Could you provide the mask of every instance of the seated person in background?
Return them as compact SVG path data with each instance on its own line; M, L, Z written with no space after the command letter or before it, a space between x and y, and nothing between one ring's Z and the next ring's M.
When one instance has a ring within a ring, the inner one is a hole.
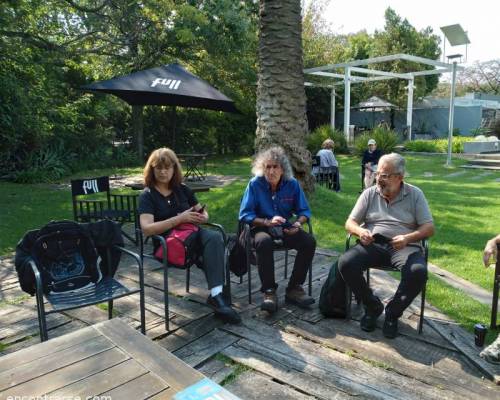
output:
M422 289L427 279L427 270L423 250L418 242L433 235L434 229L433 221L426 198L420 189L404 182L405 160L400 154L392 153L380 158L377 174L377 184L362 192L345 224L346 230L360 239L358 243L341 256L339 260L339 270L342 277L357 297L362 300L365 310L360 325L362 330L370 332L375 329L377 319L384 310L384 304L373 294L364 277L363 272L367 267L390 265L401 271L401 281L395 294L385 308L385 320L382 333L389 338L397 337L397 323L404 311Z
M170 148L159 148L151 153L144 169L144 180L145 188L139 198L138 212L140 216L140 225L144 235L149 236L156 234L163 235L172 228L184 223L201 224L207 222L209 217L207 211L203 210L191 189L182 183L183 177L179 161L175 153ZM240 317L223 297L225 245L221 234L217 231L200 227L198 238L203 258L203 270L207 279L210 294L206 303L213 308L215 315L227 322L236 323L241 321ZM159 243L154 243L156 249Z
M374 184L375 180L375 174L377 170L377 165L381 156L382 156L382 152L377 148L376 141L373 139L368 139L368 149L364 151L361 164L364 171L364 187L368 188Z
M307 307L315 302L313 298L307 295L302 287L315 252L316 242L314 237L302 229L303 224L307 222L311 214L306 198L298 182L293 176L292 169L284 150L280 147L272 147L257 154L252 169L254 176L248 184L241 202L239 214L239 220L251 225L251 240L256 252L256 257L261 286L264 297L261 309L272 313L277 311L278 305L274 272L273 242L272 227L283 227L283 244L288 248L297 249L293 270L286 291L286 301L302 307ZM297 217L295 221L291 221L293 214Z
M317 176L319 173L331 175L333 182L334 187L332 188L336 191L340 190L338 163L335 157L333 152L334 148L334 140L327 138L322 144L322 149L320 149L316 155L320 158L320 164L313 173Z
M484 249L483 258L484 265L487 267L491 264L497 262L498 258L497 249L497 245L500 244L500 234L488 241ZM494 342L493 342L482 351L481 350L480 356L489 362L496 364L500 364L500 333Z

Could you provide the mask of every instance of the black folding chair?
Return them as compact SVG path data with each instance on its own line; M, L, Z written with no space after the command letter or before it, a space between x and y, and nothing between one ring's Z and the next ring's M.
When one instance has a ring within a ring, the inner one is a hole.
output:
M116 245L106 247L108 266L111 266L111 250L112 248L120 252L133 258L137 264L139 275L139 288L130 289L111 276L111 268L108 268L109 274L105 276L95 284L90 284L80 289L44 294L43 287L42 276L39 267L33 258L28 258L26 261L33 271L35 277L36 289L36 298L41 342L48 340L48 335L46 319L46 315L53 313L66 311L106 302L108 303L108 318L111 319L113 312L113 301L119 298L139 293L140 297L140 306L141 332L145 334L144 280L143 265L139 255L129 250ZM44 297L52 308L49 311L45 310Z
M136 232L135 226L136 220L135 215L137 207L137 195L117 194L113 194L110 190L109 177L103 175L102 177L71 180L73 211L73 217L76 222L90 222L105 219L113 220L121 224L130 223L134 223L134 232ZM138 239L137 234L133 237L122 229L123 235L136 244Z
M490 326L491 329L496 329L497 327L498 300L499 296L500 284L500 243L497 246L498 253L499 255L496 262L494 276L492 303L491 319Z
M248 277L248 299L250 305L252 302L252 284L251 265L256 264L256 260L253 247L251 243L251 237L250 233L251 227L249 224L240 221L238 232L245 232L244 236L246 240L245 247L246 256L248 269L247 273ZM273 253L276 251L285 251L285 260L284 279L287 279L288 271L288 253L289 249L284 244L282 240L277 239L273 241ZM309 267L308 282L308 294L312 295L312 262ZM313 234L312 226L309 220L307 222L309 234ZM243 276L240 276L240 284L243 280Z
M424 315L425 304L426 286L427 281L423 287L421 293L421 300L419 322L418 329L418 333L421 334L423 329ZM351 319L351 312L352 292L350 287L346 283L346 319ZM423 239L421 243L424 250L425 263L428 264L428 259L429 247L427 239ZM388 266L379 266L377 267L370 267L372 268L389 271L402 272L395 268ZM345 250L349 250L352 236L351 234L347 234ZM370 281L370 276L369 274L370 268L366 268L366 280L369 287ZM357 299L359 305L360 299Z
M168 249L165 238L160 235L152 235L144 239L144 236L141 229L137 229L140 246L140 254L141 260L148 258L163 263L164 295L164 307L165 325L166 331L169 331L169 305L168 290L169 286L168 281L168 268L178 268L180 267L168 263ZM161 262L152 254L146 254L144 250L144 243L150 238L158 240L163 249L163 257ZM230 298L231 294L230 283L230 275L227 260L227 254L225 254L225 280L224 295ZM203 226L220 231L223 238L225 249L227 249L227 236L222 226L218 224L211 223L207 223L202 225ZM186 270L186 292L189 293L190 289L190 270L193 265L197 264L197 261L179 268ZM202 261L200 256L198 262Z
M322 167L320 161L320 156L315 155L313 159L312 165L314 174L316 178L316 180L321 186L325 185L329 189L333 190L337 190L339 186L339 176L338 167Z

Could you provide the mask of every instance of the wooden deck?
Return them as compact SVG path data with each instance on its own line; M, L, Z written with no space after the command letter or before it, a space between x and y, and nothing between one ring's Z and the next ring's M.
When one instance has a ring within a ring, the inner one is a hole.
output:
M399 336L391 341L383 337L380 328L369 334L360 330L359 321L362 310L354 305L353 320L324 319L316 305L306 310L284 304L284 253L276 253L276 275L279 282L280 310L271 316L259 310L260 297L258 275L253 267L254 304L247 304L247 279L241 285L238 278L233 278L233 300L244 321L239 326L225 324L214 318L210 308L205 305L208 292L203 272L193 268L190 293L185 292L185 271L170 270L171 332L166 332L164 326L162 296L163 279L160 264L149 260L145 264L147 336L242 399L338 399L351 398L384 399L500 399L500 389L494 382L500 382L500 368L489 364L480 359L471 334L464 331L437 310L427 305L423 335L417 335L418 298L402 317ZM0 356L39 343L35 301L20 290L12 259L8 257L0 260ZM108 312L96 306L48 316L49 337L54 338L106 319ZM313 295L317 298L334 258L331 253L318 251L313 265ZM116 314L134 328L139 326L138 295L115 301ZM376 293L387 302L398 282L382 271L373 271L371 280ZM135 269L123 262L117 274L124 283L133 285L138 279Z

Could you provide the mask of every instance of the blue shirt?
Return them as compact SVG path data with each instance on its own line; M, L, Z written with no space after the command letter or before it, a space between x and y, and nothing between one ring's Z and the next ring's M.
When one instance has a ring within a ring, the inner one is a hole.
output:
M264 218L271 219L275 216L281 216L289 220L293 214L310 218L311 212L304 193L298 182L294 177L289 180L281 180L274 195L272 195L271 186L264 177L254 177L249 181L240 205L239 220L248 223L252 223L255 218Z

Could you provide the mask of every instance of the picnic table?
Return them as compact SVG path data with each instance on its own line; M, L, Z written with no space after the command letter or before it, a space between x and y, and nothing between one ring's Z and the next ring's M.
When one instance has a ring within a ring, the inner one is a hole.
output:
M0 358L0 399L19 398L86 398L125 399L165 398L179 400L217 399L226 400L237 400L238 398L209 379L131 327L119 318L115 318L32 346Z
M183 154L178 154L180 161L183 165L184 169L184 176L185 180L197 181L206 180L206 159L209 153L195 153L191 154L185 153Z

